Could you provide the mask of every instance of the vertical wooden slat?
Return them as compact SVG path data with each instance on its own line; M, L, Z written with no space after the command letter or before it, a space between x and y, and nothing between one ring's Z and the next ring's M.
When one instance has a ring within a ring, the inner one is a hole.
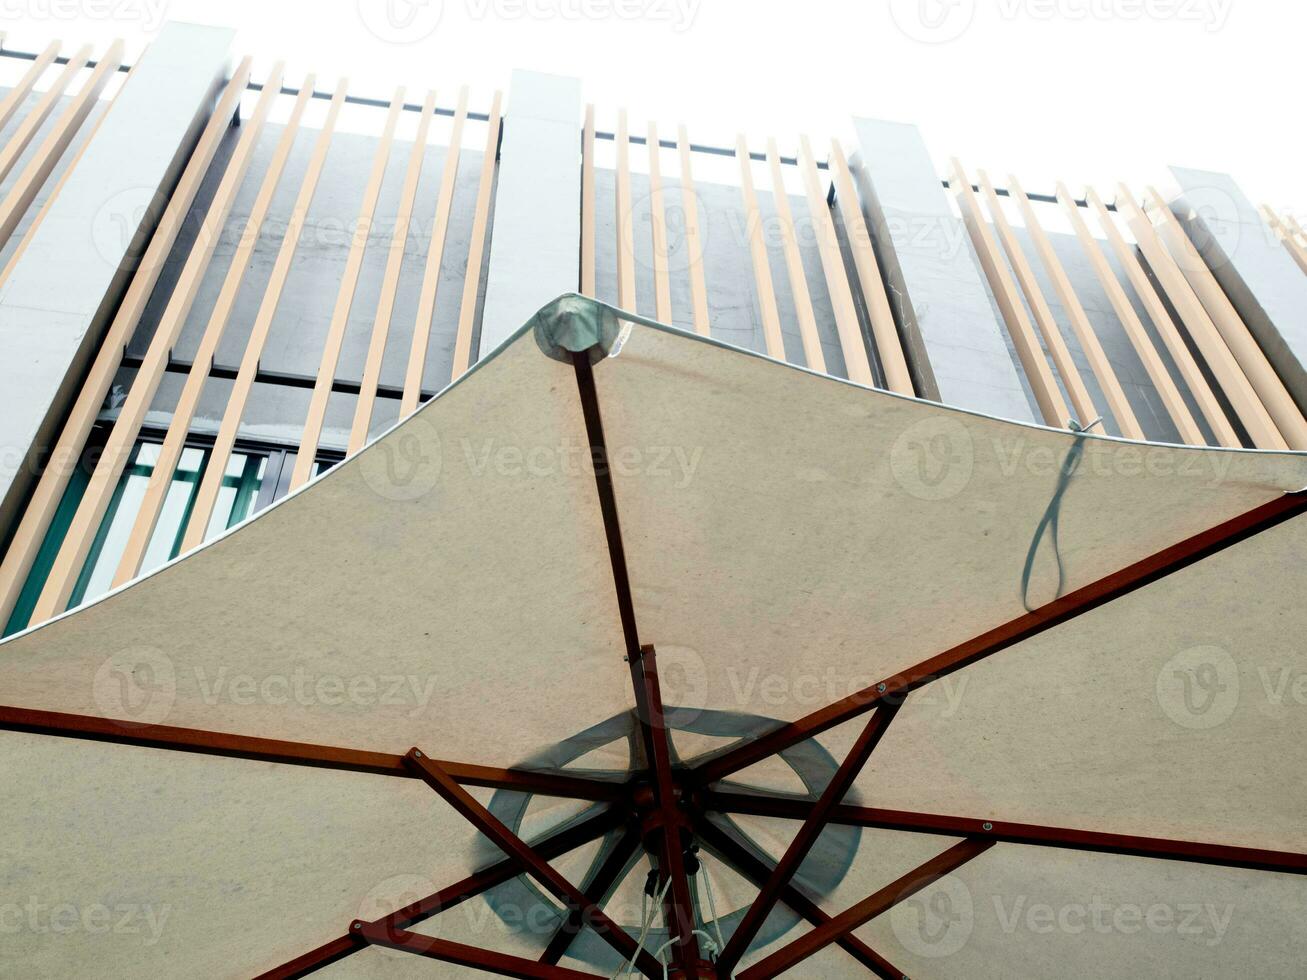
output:
M1016 201L1029 235L1050 279L1104 397L1122 435L1130 439L1141 440L1145 438L1143 431L1115 372L1064 269L1038 219L1037 213L1014 175L1008 175L1009 193Z
M678 149L685 228L685 237L694 329L702 336L710 336L710 316L708 304L704 265L704 241L693 176L690 144L686 128L683 124L678 126Z
M1285 220L1291 231L1298 240L1307 246L1307 233L1300 224L1297 219L1293 214L1285 214Z
M1263 205L1261 209L1264 219L1272 229L1278 239L1285 247L1301 270L1307 274L1307 246L1300 242L1292 230L1269 205Z
M400 416L405 417L417 409L419 403L445 243L461 151L462 135L467 113L468 90L464 86L459 93L446 156L443 165L431 237L421 285L400 407Z
M595 210L595 116L593 104L586 104L582 134L582 189L581 212L580 281L580 293L593 299L596 295L596 230L597 216Z
M71 158L12 253L4 268L0 273L0 287L7 280L31 242L47 214L58 198L60 193L106 118L113 103L122 92L121 86L89 131L76 152ZM135 68L134 64L124 80L124 87Z
M831 302L848 378L853 381L870 386L875 383L861 328L859 323L842 251L828 203L826 189L822 184L808 138L804 134L800 138L799 165L805 188L810 216L814 224L815 235L827 289Z
M9 139L0 150L0 180L6 177L44 122L59 102L60 98L90 59L92 46L88 44L80 48L70 59L48 88L26 114ZM17 103L10 111L17 108Z
M138 573L172 483L173 474L183 454L187 435L220 343L224 333L277 186L283 173L314 86L314 79L311 75L303 85L281 135L229 265L216 301L198 345L181 392L176 403L113 582L116 587ZM280 89L282 65L277 64L265 83L265 92Z
M376 399L387 339L405 253L410 225L427 146L429 130L436 106L436 91L431 89L424 100L404 180L388 257L375 315L347 450L350 455L359 451L366 443Z
M1116 314L1178 431L1183 442L1200 446L1204 441L1201 431L1168 372L1129 299L1098 244L1091 234L1075 201L1062 183L1056 184L1056 195Z
M772 183L773 201L778 221L782 248L806 364L810 369L826 374L826 365L817 330L817 325L798 242L788 192L785 187L775 139L768 139L766 153Z
M1256 447L1267 449L1285 449L1287 444L1194 292L1165 248L1147 216L1136 203L1129 189L1122 184L1118 187L1117 208L1124 214L1146 260L1164 290Z
M362 265L373 224L375 212L399 116L403 109L404 87L399 87L394 94L374 157L372 168L364 193L331 319L289 488L293 491L309 479L316 454Z
M1289 447L1298 450L1307 449L1307 422L1283 383L1202 257L1192 243L1176 216L1153 187L1147 187L1147 193L1154 212L1160 220L1160 236L1181 269L1184 277L1198 297L1214 325Z
M978 170L978 179L995 228L1016 277L1025 295L1036 324L1071 401L1072 407L1082 424L1088 424L1100 414L1091 398L1031 267L1002 208L990 179L984 170Z
M106 396L122 356L230 122L249 78L250 62L248 58L240 63L202 134L172 194L81 386L49 459L26 506L0 568L0 628L7 622L78 462L80 455Z
M1140 260L1125 240L1108 210L1093 188L1086 188L1085 199L1094 211L1107 240L1167 348L1172 359L1213 432L1217 444L1228 447L1240 447L1240 442L1230 422L1160 297L1144 270Z
M51 63L56 59L62 42L56 40L52 42L38 55L29 68L10 90L0 102L0 128L4 127L27 98L37 81Z
M666 214L660 164L660 147L656 124L652 121L648 124L647 137L647 147L649 154L649 188L650 216L655 292L655 320L670 324L672 320L670 275L668 257Z
M253 155L258 134L272 98L259 101L265 115L247 122L171 295L94 470L33 612L33 622L49 618L64 610L122 472L131 455L137 434L165 371L171 349L182 328L221 235L222 228Z
M889 303L880 269L855 189L850 169L841 145L833 139L829 159L836 196L848 237L879 357L889 390L912 397L915 391Z
M984 219L970 181L958 160L953 158L951 165L950 187L958 198L962 217L1010 334L1045 423L1062 429L1067 423L1067 408L1022 304L1016 286L1004 265L990 227Z
M744 135L737 136L736 155L740 167L742 195L746 214L746 227L763 329L765 352L773 358L784 361L786 356L762 223L752 176L752 162Z
M619 109L615 139L616 161L615 186L615 223L617 254L617 306L622 309L637 313L634 230L633 225L631 180L629 158L629 139L626 109Z
M501 93L497 91L494 96L487 125L487 135L477 196L467 264L451 368L451 382L466 372L471 362L472 339L486 243L501 124Z
M347 80L342 78L334 91L325 120L317 138L276 259L258 311L209 457L183 535L182 550L190 550L203 542L214 510L243 413L257 373L259 361L266 343L328 153L341 107L346 96Z
M7 241L78 131L121 62L123 51L123 41L119 40L113 43L101 58L88 80L64 110L14 182L0 206L0 243Z

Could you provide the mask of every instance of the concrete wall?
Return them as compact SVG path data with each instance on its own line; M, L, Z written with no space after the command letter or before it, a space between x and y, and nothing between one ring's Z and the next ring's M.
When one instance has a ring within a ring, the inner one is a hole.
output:
M1006 418L1030 422L1037 417L1001 319L987 295L987 289L961 220L954 215L926 146L915 126L879 120L854 118L859 150L851 161L904 346L917 391L925 397Z
M0 416L0 527L7 527L31 484L44 451L56 433L73 392L126 283L131 256L138 253L149 230L150 212L137 211L134 225L115 235L96 234L95 221L112 201L129 198L144 202L157 192L171 189L207 117L226 66L233 31L172 23L160 32L127 82L13 272L0 290L0 388L6 400Z
M1227 174L1174 166L1169 169L1180 190L1170 204L1208 266L1270 360L1301 410L1307 411L1307 279L1233 179Z

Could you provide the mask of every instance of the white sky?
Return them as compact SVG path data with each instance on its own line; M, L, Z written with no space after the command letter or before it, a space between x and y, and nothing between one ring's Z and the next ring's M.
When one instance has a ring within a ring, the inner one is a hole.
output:
M1115 179L1163 184L1169 163L1233 173L1251 199L1305 214L1302 40L1307 34L1307 4L1270 0L894 0L883 2L696 0L154 0L0 0L0 27L10 48L36 49L55 37L71 42L125 37L131 60L166 18L227 25L239 30L235 53L254 55L257 79L275 56L287 59L289 81L312 69L323 87L347 73L353 93L386 97L396 84L409 84L412 102L433 85L447 106L458 83L472 85L472 107L483 109L514 66L577 75L597 108L599 128L612 128L616 107L628 106L635 133L652 117L668 135L683 120L695 141L729 145L736 131L747 131L757 150L770 135L789 153L799 133L848 139L852 114L912 121L921 127L942 174L950 154L1001 179L1014 171L1029 191L1048 191L1059 177L1075 190L1091 180L1107 191Z

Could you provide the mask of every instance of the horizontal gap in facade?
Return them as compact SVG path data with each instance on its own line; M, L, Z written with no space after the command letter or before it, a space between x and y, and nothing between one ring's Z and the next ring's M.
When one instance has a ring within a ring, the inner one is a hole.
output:
M260 370L255 374L254 383L278 385L291 388L312 389L318 384L316 376ZM332 381L331 393L358 395L361 391L360 383L336 379ZM236 380L239 369L212 364L206 377L227 380ZM170 358L165 370L169 373L188 374L192 368L192 362ZM378 385L377 392L378 397L399 400L404 392L400 386ZM127 355L120 361L123 368L138 369L142 366L143 358L135 355ZM419 396L422 401L430 400L436 392L421 391Z
M1026 192L1025 196L1030 200L1046 203L1058 203L1057 196L1043 193ZM1007 188L999 187L994 191L997 196L1012 197L1011 191ZM1073 202L1077 207L1084 208L1090 207L1086 199L1080 198L1073 198ZM1109 211L1114 212L1118 210L1115 203L1107 202L1104 206ZM950 188L952 183L945 177L940 182L945 189ZM976 193L982 193L982 187L977 184L972 184L972 190Z
M726 157L737 157L737 151L733 148L692 143L688 144L690 151ZM616 133L597 130L594 135L597 140L616 141ZM665 149L677 149L679 145L678 141L659 139L659 147ZM798 166L798 161L796 157L779 156L778 160L783 165ZM636 135L630 135L627 142L637 145L647 145L647 138ZM749 156L752 161L766 162L768 158L763 152L750 152ZM829 170L829 164L824 161L817 161L816 165L819 170Z
M733 148L691 143L689 149L693 152L735 158L738 152ZM387 100L367 97L346 95L344 101L349 104L388 109L390 104ZM37 53L0 48L0 56L32 61L39 57ZM1058 203L1055 195L1027 192L1028 199L1048 203ZM470 111L465 114L469 120L489 122L489 114ZM333 93L316 89L310 94L313 99L330 101ZM611 132L595 131L595 139L614 141L617 135ZM456 114L453 108L435 107L435 115L451 117ZM627 140L634 145L647 145L647 138L632 134ZM665 149L677 149L677 141L659 139L659 147ZM296 97L301 92L298 88L283 86L279 93ZM798 166L798 158L781 156L778 161L783 165ZM420 112L423 106L416 103L403 103L403 111ZM750 152L750 160L766 163L766 153ZM246 88L252 91L262 91L264 85L251 81ZM66 65L70 60L62 55L55 58L55 64ZM824 161L816 161L819 170L829 170L829 164ZM996 193L1001 196L1011 196L1007 188L997 188ZM1077 207L1088 208L1087 200L1075 199ZM132 65L120 64L118 72L129 72ZM93 70L98 62L90 59L85 66ZM1115 203L1106 203L1109 211L1116 211ZM948 179L942 179L942 185L946 188L950 187ZM977 184L972 187L978 193L982 190Z
M389 109L391 103L387 100L347 94L343 101L347 104ZM37 53L0 48L0 57L8 57L22 60L35 61L39 55ZM489 113L468 111L465 116L472 121L489 122ZM334 97L332 92L315 89L311 94L312 99L329 101ZM455 116L455 109L435 107L434 115L451 117ZM300 89L284 85L280 90L280 94L292 96L300 95ZM403 111L418 112L422 111L422 105L417 103L404 103L402 107ZM260 83L250 81L245 88L250 91L261 92L264 86ZM54 60L55 65L67 65L70 59L60 54ZM125 63L118 66L118 71L124 73L129 72L133 66ZM92 71L97 65L97 60L88 60L85 68Z

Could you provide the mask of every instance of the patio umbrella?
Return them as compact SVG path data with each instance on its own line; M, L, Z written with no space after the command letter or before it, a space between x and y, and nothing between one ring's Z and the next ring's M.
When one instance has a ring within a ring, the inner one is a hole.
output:
M0 643L0 718L7 856L0 899L6 968L25 974L461 975L465 968L513 976L1100 976L1297 976L1307 949L1307 659L1303 655L1307 456L1149 444L1007 422L822 376L569 295L553 302L455 384L365 449L243 525L96 601Z

